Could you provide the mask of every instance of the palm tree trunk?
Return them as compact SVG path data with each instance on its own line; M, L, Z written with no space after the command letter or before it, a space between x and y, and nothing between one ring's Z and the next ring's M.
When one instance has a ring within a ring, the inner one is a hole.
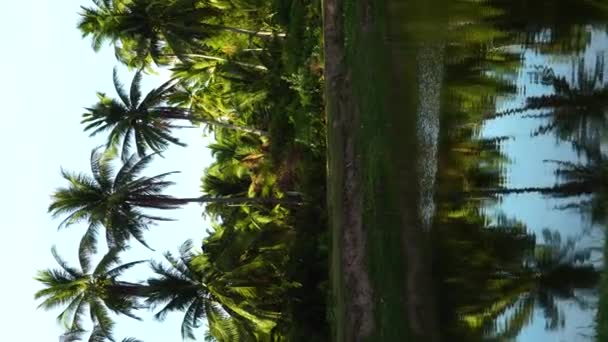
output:
M230 129L262 136L266 136L269 134L265 131L253 128L232 124L214 120L203 119L198 117L193 116L192 113L185 114L177 113L175 108L159 108L164 118L180 120L189 120L187 121L202 123L208 125ZM188 110L184 109L179 109L179 111L188 112Z
M234 204L290 204L301 205L302 201L298 199L271 198L265 197L224 197L204 196L199 197L191 198L173 198L167 200L177 204L200 203Z
M265 71L269 71L267 70L269 69L262 65L260 65L248 63L236 61L223 58L214 56L202 54L195 54L189 53L191 54L182 54L181 56L185 57L194 58L200 58L208 60L212 60L222 62L228 62L233 63L237 65L258 70Z
M302 205L304 201L299 198L248 197L244 196L238 197L220 197L205 195L205 196L190 198L178 198L170 196L142 195L144 196L134 196L129 199L129 202L141 207L160 209L172 209L191 203L199 203L234 204L272 204L295 205Z
M262 38L283 37L287 36L283 33L278 33L266 31L258 31L239 28L228 26L213 24L209 24L205 23L203 25L209 28L237 33L241 34L245 34Z

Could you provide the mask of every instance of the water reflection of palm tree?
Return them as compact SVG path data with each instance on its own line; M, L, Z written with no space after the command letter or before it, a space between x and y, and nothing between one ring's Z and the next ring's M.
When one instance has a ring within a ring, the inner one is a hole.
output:
M608 340L608 264L604 263L601 282L599 288L599 296L598 311L596 321L596 335L597 341L603 341ZM604 248L603 253L604 261L608 256L608 243L604 242Z
M472 203L470 207L446 213L446 217L440 217L440 237L437 242L435 253L438 261L435 266L442 279L440 295L443 308L441 315L442 326L446 324L444 338L451 340L480 340L480 328L493 318L507 306L516 300L520 293L527 289L521 289L523 273L523 262L532 253L534 246L534 236L527 233L524 225L514 220L503 217L490 228L487 224L488 219Z
M525 264L520 274L510 279L516 285L497 302L479 311L464 317L465 321L470 322L478 321L477 325L485 340L500 341L517 337L523 328L530 324L533 317L534 307L542 308L546 322L545 329L554 330L564 326L566 318L558 305L558 301L571 300L583 310L588 310L592 305L578 292L594 288L599 280L599 270L588 264L591 254L591 248L580 249L576 247L576 242L573 238L563 241L559 233L545 229L542 234L544 243L536 246L533 255Z
M583 165L579 164L564 162L556 162L560 167L556 172L559 178L567 182L586 182L592 189L592 196L579 199L574 203L570 204L565 208L576 208L581 209L591 214L592 222L598 224L608 224L608 159L598 150L586 148L585 152L588 157L588 163Z
M605 194L608 194L607 184L608 176L608 160L600 151L586 148L585 150L589 160L586 164L551 160L545 161L556 164L558 167L555 172L559 182L553 186L543 187L534 187L512 188L499 187L493 188L481 188L470 190L466 194L473 197L490 197L498 195L530 193L538 193L549 196L556 197L572 197L593 194L597 202L591 207L598 218L605 214L603 208L606 205ZM593 202L581 201L581 204L592 204Z
M604 61L603 56L598 56L593 71L589 72L585 67L585 60L581 58L576 69L576 77L572 76L570 81L562 76L556 76L551 68L545 68L538 72L538 82L552 85L554 94L527 97L525 107L511 109L495 114L495 117L520 113L527 113L533 111L540 111L540 114L529 114L524 117L548 119L548 122L541 125L532 133L536 136L551 133L556 134L560 139L571 142L575 148L580 149L586 147L599 148L608 126L608 86L604 82Z

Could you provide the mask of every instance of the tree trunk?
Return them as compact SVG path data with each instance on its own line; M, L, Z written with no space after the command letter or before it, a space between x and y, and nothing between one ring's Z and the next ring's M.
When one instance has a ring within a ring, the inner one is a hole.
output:
M245 34L258 37L263 38L282 37L280 38L287 36L283 33L279 33L264 31L257 31L239 28L221 25L211 24L206 24L205 22L204 26L214 29L227 31L241 34Z
M271 198L263 197L224 197L204 196L193 198L174 198L167 200L176 204L201 203L235 204L292 204L301 205L302 201L298 199Z
M144 195L130 198L129 202L141 207L161 209L172 209L191 203L213 203L230 205L228 204L272 204L295 205L303 205L303 200L296 198L285 198L251 197L242 196L240 197L220 197L205 195L200 197L188 198L178 198L170 196Z
M190 53L192 54L184 54L181 56L192 58L200 58L204 59L217 61L222 62L228 62L233 63L237 65L258 70L264 71L268 71L268 70L265 66L242 62L227 59L219 57L209 55L201 54L194 54Z
M181 113L176 113L176 108L160 108L162 113L162 117L170 119L183 120L188 120L188 121L201 123L218 127L226 128L254 134L262 136L266 136L269 134L265 131L256 129L218 121L204 119L193 116L189 110L183 109L178 110L189 114Z

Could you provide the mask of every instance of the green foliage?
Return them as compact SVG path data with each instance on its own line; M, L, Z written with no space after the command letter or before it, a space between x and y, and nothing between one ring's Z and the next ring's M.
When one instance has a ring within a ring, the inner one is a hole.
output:
M72 333L71 338L79 336L78 332L82 332L82 317L87 309L95 328L89 341L102 341L107 338L111 340L114 323L110 317L108 310L137 319L133 311L140 307L136 299L141 290L139 285L125 282L117 279L124 272L144 261L138 261L121 264L118 255L119 249L111 249L100 261L93 270L85 252L81 250L79 254L80 264L80 270L70 266L61 258L54 247L50 250L61 269L50 269L39 271L35 279L46 287L36 293L34 298L43 300L39 307L48 310L61 306L65 307L56 320Z
M183 312L182 336L194 339L195 329L207 322L207 341L328 341L327 302L328 247L326 189L326 124L324 111L321 1L290 0L129 0L93 0L93 6L81 8L78 28L97 51L106 41L114 47L117 60L137 70L128 89L113 75L117 99L98 93L98 102L86 110L82 122L91 135L108 132L107 153L91 152L91 175L61 171L68 185L55 191L48 211L54 216L66 216L60 227L84 223L88 226L79 246L80 270L69 266L52 250L61 269L41 271L36 279L47 287L36 294L43 308L66 307L58 319L64 323L68 342L84 339L80 318L88 306L94 325L88 341L110 340L113 326L109 311L131 316L144 306L158 309L156 317L163 320L169 312ZM486 114L494 108L496 95L515 92L510 80L521 62L521 55L498 48L523 39L511 33L530 10L551 27L564 20L574 20L553 5L521 6L521 2L498 1L495 7L473 1L455 1L432 19L451 29L437 35L445 42L445 78L442 82L450 97L444 95L441 139L434 244L436 252L433 263L443 308L439 315L447 338L462 340L487 338L496 318L510 308L514 311L499 339L513 337L531 315L534 301L544 301L547 311L555 312L553 284L574 274L593 280L594 272L566 267L565 257L582 258L589 254L572 252L572 244L547 233L545 244L537 244L521 223L502 216L495 226L488 227L489 218L479 209L482 202L496 199L492 193L471 197L466 194L503 187L505 158L501 146L506 138L480 139L477 132ZM540 128L538 134L556 130L560 136L582 144L591 161L587 166L558 162L561 181L601 189L591 200L595 220L605 220L606 165L602 158L591 158L598 139L585 141L581 128L588 122L604 127L605 91L597 87L597 75L590 77L579 69L579 88L553 77L554 97L529 98L526 109L577 108L576 112L557 111L549 126ZM151 262L154 275L141 285L118 281L120 274L139 262L118 265L118 252L127 248L131 236L145 245L143 233L151 225L168 218L147 214L146 209L173 209L192 200L208 202L204 211L213 222L199 252L187 241L176 256L166 252L164 263ZM164 179L173 172L147 177L139 175L152 159L148 152L160 153L173 144L184 145L173 133L175 119L206 125L214 140L209 147L215 160L201 178L203 198L180 199L161 194L171 183ZM577 25L560 32L540 50L558 53L580 51L589 35ZM173 78L147 94L140 92L143 72L153 72L152 64L171 67ZM110 251L93 270L90 264L91 254L97 251L97 233L103 225ZM298 200L300 207L287 202L255 202L252 198ZM382 160L370 142L370 162ZM120 153L122 165L115 172L112 160ZM392 180L370 179L370 184L389 184ZM597 19L599 14L585 9L584 14ZM372 75L365 64L360 75ZM537 267L522 267L533 259ZM375 240L378 251L386 247ZM130 155L133 142L137 153ZM130 337L122 342L138 342ZM413 40L421 38L407 32Z
M272 326L272 319L277 316L273 309L274 297L282 285L268 273L273 268L268 268L268 263L259 256L253 258L253 260L241 262L228 268L218 268L211 255L194 253L192 249L192 244L189 240L180 249L179 257L175 257L169 253L165 254L169 267L159 263L152 263L152 268L158 277L148 279L146 289L146 302L151 308L163 306L154 316L158 319L164 319L169 311L183 311L182 336L186 338L194 338L193 329L199 327L203 318L207 318L210 331L215 337L222 336L252 336L262 334ZM223 252L223 257L238 257L237 250Z
M298 1L286 3L251 0L174 0L164 1L140 0L128 1L94 0L92 6L82 6L78 26L84 37L90 37L95 51L107 42L113 45L118 61L138 70L128 88L113 74L116 99L98 92L98 102L87 109L82 121L90 135L108 132L105 154L96 148L91 154L91 175L61 171L68 185L54 191L49 211L54 217L64 216L60 228L85 223L87 228L78 248L81 270L73 269L54 253L62 269L42 271L37 279L48 287L36 295L45 299L41 307L68 306L60 317L66 324L65 341L114 341L111 334L114 325L107 312L116 312L134 317L134 310L157 307L156 318L162 319L170 312L183 311L182 336L194 339L195 329L207 322L207 341L282 341L306 339L327 340L328 328L325 318L326 236L324 152L325 132L321 88L322 77L321 56L320 2L309 4ZM176 257L166 252L166 263L151 262L154 275L141 285L117 281L118 275L139 262L118 265L118 252L127 249L131 237L146 245L143 234L152 224L169 219L147 213L147 209L173 209L192 200L208 203L205 211L214 222L201 251L194 251L191 241L184 244ZM173 144L184 145L172 131L176 119L205 124L216 140L209 146L216 161L203 173L201 189L206 195L197 199L174 198L161 193L173 182L165 180L173 171L150 177L140 175L155 156ZM172 67L173 78L146 94L141 93L142 73L152 71L152 63ZM110 251L93 271L90 266L91 255L97 251L97 235L103 226ZM87 303L95 327L87 334L79 321ZM289 7L289 19L275 14L285 6ZM249 201L255 197L286 201ZM291 201L306 204L302 206L290 206ZM138 341L128 337L123 342Z
M115 46L117 60L129 66L139 68L148 66L152 61L159 65L170 64L174 57L181 57L190 53L199 53L206 50L205 43L223 31L237 32L250 36L264 36L254 30L247 30L225 25L225 21L233 22L235 15L228 12L239 6L250 7L244 0L238 3L226 2L211 2L192 0L180 0L158 1L149 0L117 1L94 0L94 7L82 7L78 26L84 37L91 37L93 49L98 50L106 41ZM252 11L244 11L244 18L250 17Z
M135 75L130 87L129 94L125 91L124 87L118 78L116 69L114 69L113 80L115 88L120 100L110 98L102 93L98 93L99 102L92 107L88 108L81 123L86 125L84 131L92 131L90 135L93 136L101 132L110 131L106 148L111 149L121 148L121 155L123 159L128 158L133 138L140 158L146 155L148 149L158 153L166 149L171 143L184 146L186 145L170 134L171 126L170 122L177 118L187 119L188 116L183 108L167 106L168 97L175 92L176 82L171 80L152 90L142 99L141 86L142 74L139 70Z
M81 241L80 246L81 251L95 252L99 227L103 226L106 230L106 238L108 245L112 248L125 248L130 236L146 246L143 236L143 231L147 230L155 221L167 221L167 218L143 213L140 208L159 209L173 209L184 203L174 198L162 194L162 190L174 183L164 180L167 176L176 172L169 172L150 177L139 176L141 172L149 165L155 155L150 155L142 158L132 155L117 172L113 172L111 155L102 153L97 148L91 152L91 168L92 176L61 171L64 179L68 181L68 186L57 189L52 196L52 202L48 210L55 217L67 215L58 228L68 227L80 222L88 223L88 227Z
M544 309L548 329L555 329L565 318L558 313L556 299L573 299L579 301L572 288L590 288L597 282L598 272L587 263L591 250L576 248L573 240L564 240L553 232L544 232L544 243L526 232L526 226L502 216L495 225L488 226L490 220L483 208L500 197L488 192L481 196L466 196L467 192L482 188L495 189L505 186L505 166L508 161L500 147L507 138L479 139L479 127L496 106L496 97L511 95L516 88L509 81L521 65L521 56L501 48L518 44L542 53L568 53L581 50L584 40L571 23L582 18L569 12L559 2L492 2L497 7L489 10L472 2L464 1L452 3L459 8L456 21L469 23L453 30L449 35L455 41L447 47L446 89L450 91L442 103L443 108L440 160L438 180L438 212L435 225L434 269L437 274L441 306L440 325L445 328L444 339L474 341L479 340L500 341L514 339L529 322L536 307ZM534 75L542 84L554 86L554 95L527 98L525 107L506 111L495 116L523 113L535 116L534 110L542 110L549 123L535 134L556 133L559 138L571 141L590 158L586 165L556 161L559 182L552 196L569 197L576 203L580 199L572 196L574 188L590 193L595 208L602 207L605 177L593 139L583 139L597 136L581 129L585 126L601 131L603 124L599 117L602 94L596 77L604 66L598 64L593 75L586 75L580 67L576 70L579 89L555 76L551 69L539 67L539 75ZM540 43L532 37L539 32L532 28L522 33L521 27L533 16L539 27L555 29L549 40ZM571 6L577 11L589 11L588 6ZM586 203L577 203L564 208L584 208ZM507 34L496 32L496 26ZM592 16L603 15L596 11ZM477 11L465 7L475 7ZM467 37L457 37L464 33Z

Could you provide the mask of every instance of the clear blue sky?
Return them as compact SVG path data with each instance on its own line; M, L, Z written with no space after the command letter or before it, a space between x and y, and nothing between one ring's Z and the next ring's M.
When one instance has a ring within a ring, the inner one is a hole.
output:
M33 280L36 270L56 266L50 254L50 247L55 243L60 253L67 259L75 262L78 242L83 230L79 226L57 232L57 221L53 221L46 212L52 190L64 184L59 174L60 165L70 170L89 172L88 160L91 149L102 142L102 137L91 139L83 132L79 122L83 107L92 105L96 101L95 92L99 90L114 95L111 79L112 68L116 65L112 49L105 49L99 53L93 53L88 40L83 40L75 27L79 6L90 2L83 0L22 0L3 2L0 14L0 31L4 33L0 61L3 67L0 97L3 103L0 142L4 149L0 171L3 193L0 205L2 218L3 237L0 241L0 255L3 265L4 280L2 289L5 296L0 314L0 341L57 341L61 331L54 318L59 312L38 311L32 294L41 287ZM173 177L178 184L169 190L171 194L191 197L199 195L199 181L204 168L211 160L199 129L186 129L175 133L190 145L186 148L174 147L167 152L164 159L158 158L149 170L148 174L180 169L182 173ZM174 250L187 238L194 238L197 246L209 225L201 218L201 208L195 204L167 214L179 220L154 227L146 236L148 242L159 252L152 254L137 246L122 256L125 261L153 258L160 259L160 251ZM164 324L148 320L142 324L129 319L117 319L116 338L132 336L148 342L168 342L181 340L179 328L181 317L175 313ZM145 279L149 273L145 266L130 273L131 280ZM159 84L163 80L156 77L148 77L143 81L146 89ZM121 73L124 83L129 84L133 75L122 69Z

